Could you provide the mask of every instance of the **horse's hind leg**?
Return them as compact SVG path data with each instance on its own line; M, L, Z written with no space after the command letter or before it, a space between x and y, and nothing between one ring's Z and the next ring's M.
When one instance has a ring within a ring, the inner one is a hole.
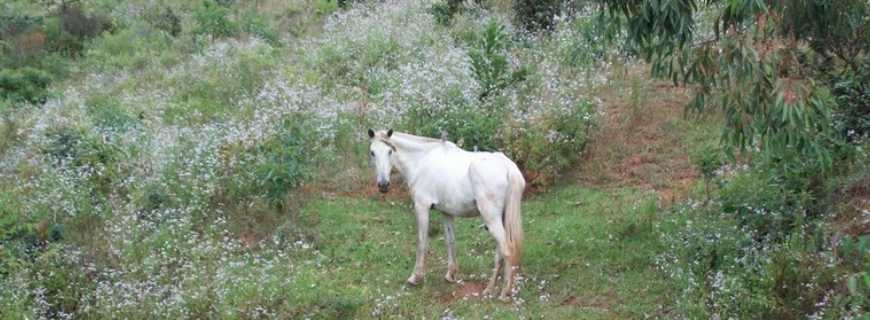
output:
M447 271L445 275L445 279L449 282L453 282L457 281L456 274L458 271L458 264L456 260L455 248L454 225L453 220L453 216L445 214L443 217L443 221L445 232L445 240L447 248L448 258L448 262Z
M488 284L483 292L483 296L488 296L492 294L495 289L495 285L501 268L502 262L502 258L500 253L497 248L495 251L495 258L494 265L491 276L488 282Z
M502 261L504 270L505 286L502 290L500 298L504 298L511 292L512 276L513 269L511 264L510 253L507 248L507 243L506 234L501 217L502 208L493 204L493 202L483 199L478 199L478 208L483 219L489 231L496 241L497 244L495 265L492 276L484 294L491 294L494 290L495 283Z

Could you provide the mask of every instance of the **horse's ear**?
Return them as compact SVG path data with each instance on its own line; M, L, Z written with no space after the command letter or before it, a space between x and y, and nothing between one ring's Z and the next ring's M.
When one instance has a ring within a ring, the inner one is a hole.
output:
M368 134L370 138L374 138L375 137L375 133L372 129L368 129Z
M387 133L387 137L390 138L393 133L393 129L389 129Z

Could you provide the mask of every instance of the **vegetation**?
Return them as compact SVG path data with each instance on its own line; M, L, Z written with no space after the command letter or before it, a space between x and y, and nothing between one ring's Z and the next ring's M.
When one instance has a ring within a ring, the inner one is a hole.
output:
M852 81L866 70L870 4L865 1L707 1L681 1L644 4L630 1L602 1L612 16L624 17L630 40L637 52L651 62L653 73L697 88L690 108L701 111L716 108L724 114L723 141L730 158L722 168L745 168L737 170L718 170L707 178L720 188L701 204L681 209L686 230L671 240L675 249L666 260L672 277L680 284L684 297L678 305L686 317L848 318L866 316L867 287L860 284L870 266L864 257L867 228L855 215L867 214L866 205L844 207L843 203L866 202L864 191L869 179L866 163L867 136L863 135L867 107L854 104L868 93L865 86ZM862 225L856 230L837 226L844 219ZM699 158L701 169L719 161L708 156ZM741 157L733 157L734 150L742 152ZM705 221L701 226L690 222Z
M867 1L422 1L289 1L13 0L0 4L0 239L0 318L721 318L863 318L870 307L870 262L867 218L870 201L867 23ZM405 189L384 197L373 190L367 154L366 128L387 128L434 137L446 136L468 150L502 151L520 165L529 186L523 210L527 238L519 295L507 303L478 297L491 264L491 240L475 219L457 220L461 284L442 282L446 255L439 225L433 222L433 249L424 286L412 289L402 284L413 263L413 223ZM654 80L641 71L645 68L677 85Z

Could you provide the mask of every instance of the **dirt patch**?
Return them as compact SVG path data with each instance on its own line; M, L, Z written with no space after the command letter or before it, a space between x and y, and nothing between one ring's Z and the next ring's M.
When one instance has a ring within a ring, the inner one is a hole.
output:
M650 80L645 71L647 67L635 67L630 70L616 75L609 85L604 86L593 94L602 101L603 113L598 130L592 135L586 151L578 169L569 176L571 180L598 187L608 188L631 187L652 190L660 193L662 202L666 204L682 200L700 175L692 164L688 155L685 132L678 128L687 121L693 121L684 117L684 108L691 98L691 92L687 88L674 86L667 82Z
M439 300L442 304L451 304L459 300L471 298L480 298L484 289L485 289L486 285L484 282L461 282L456 289L451 292L440 297Z
M846 234L857 237L870 234L870 176L853 184L847 188L839 201L841 204L840 212L834 224L836 228Z

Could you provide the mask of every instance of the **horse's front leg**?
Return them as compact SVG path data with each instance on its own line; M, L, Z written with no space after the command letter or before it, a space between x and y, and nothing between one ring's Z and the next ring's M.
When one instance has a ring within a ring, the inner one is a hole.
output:
M455 250L455 244L453 216L445 214L443 220L448 257L448 262L447 271L444 278L449 282L457 282L456 274L458 271L458 267Z
M407 283L411 285L416 285L424 279L425 257L427 251L428 239L429 217L429 211L431 204L428 204L420 202L415 202L415 209L418 234L415 265L412 275L407 279Z

